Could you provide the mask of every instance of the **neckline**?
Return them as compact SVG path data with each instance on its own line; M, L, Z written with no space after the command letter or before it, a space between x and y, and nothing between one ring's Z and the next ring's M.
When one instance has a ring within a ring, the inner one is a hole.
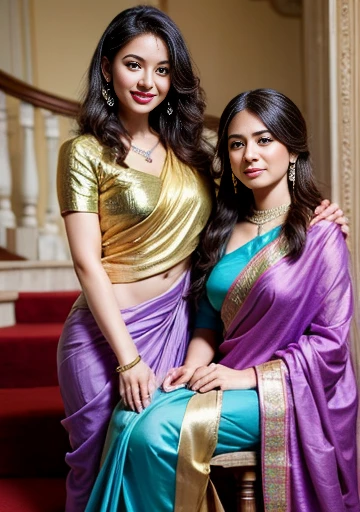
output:
M222 257L225 258L225 257L235 253L237 251L244 248L251 243L260 238L261 239L267 235L268 235L274 231L282 227L282 225L277 225L279 226L276 226L270 230L260 235L258 235L253 238L247 242L233 250L233 251L227 253L225 252ZM225 250L226 252L226 247Z

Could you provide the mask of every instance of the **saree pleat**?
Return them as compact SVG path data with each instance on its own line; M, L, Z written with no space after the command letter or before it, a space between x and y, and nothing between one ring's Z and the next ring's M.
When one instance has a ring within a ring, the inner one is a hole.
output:
M223 508L209 478L210 468L209 463L217 444L222 401L222 392L214 390L202 395L196 393L189 401L181 430L179 443L176 484L175 512L188 512L190 503L194 510L201 512L209 512L209 502L215 502L210 511L223 512ZM206 499L208 491L212 497L208 500ZM208 486L212 487L209 491Z

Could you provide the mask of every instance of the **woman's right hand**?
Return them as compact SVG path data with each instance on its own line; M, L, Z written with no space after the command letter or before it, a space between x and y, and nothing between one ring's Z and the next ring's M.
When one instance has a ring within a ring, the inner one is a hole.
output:
M120 394L124 402L125 406L139 413L149 405L150 405L152 395L156 388L155 374L144 361L140 360L141 361L130 369L124 372L119 374Z
M185 386L189 382L193 375L197 367L184 365L179 367L171 369L166 376L163 382L162 387L165 392L170 392Z

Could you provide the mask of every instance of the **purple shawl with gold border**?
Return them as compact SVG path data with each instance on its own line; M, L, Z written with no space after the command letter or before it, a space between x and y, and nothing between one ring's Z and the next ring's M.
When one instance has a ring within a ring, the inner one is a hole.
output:
M309 230L306 245L301 257L293 261L286 257L286 243L281 237L268 245L254 257L236 279L225 298L221 314L225 325L225 338L220 347L220 364L239 369L255 366L257 374L262 426L262 467L265 510L317 512L359 511L359 500L357 484L356 447L357 388L351 361L348 339L353 305L347 248L339 227L324 220Z

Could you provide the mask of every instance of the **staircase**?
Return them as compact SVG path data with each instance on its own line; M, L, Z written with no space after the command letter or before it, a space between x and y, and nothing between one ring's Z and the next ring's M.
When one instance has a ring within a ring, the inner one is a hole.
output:
M0 512L63 512L65 500L65 479L67 470L64 460L65 453L69 449L67 435L60 422L64 415L63 407L57 380L56 365L56 350L63 323L73 303L79 294L78 290L64 292L34 292L20 293L15 303L15 326L0 328Z

